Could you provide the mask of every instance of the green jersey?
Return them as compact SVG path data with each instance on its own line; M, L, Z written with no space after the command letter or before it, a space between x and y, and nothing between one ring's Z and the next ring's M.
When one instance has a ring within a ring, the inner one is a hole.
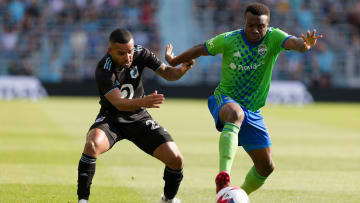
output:
M254 45L250 45L245 38L244 30L242 29L224 33L206 41L205 45L209 54L212 55L223 54L222 65L222 78L220 83L215 90L214 95L222 94L230 97L241 105L254 112L264 106L269 90L273 67L280 52L284 50L283 44L290 36L279 29L269 27L263 39Z

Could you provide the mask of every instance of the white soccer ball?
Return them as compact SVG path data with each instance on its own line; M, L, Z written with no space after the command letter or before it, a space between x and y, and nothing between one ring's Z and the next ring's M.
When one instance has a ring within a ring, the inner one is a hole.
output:
M250 203L249 197L248 196L245 191L238 187L229 186L222 189L217 193L216 198L216 203Z

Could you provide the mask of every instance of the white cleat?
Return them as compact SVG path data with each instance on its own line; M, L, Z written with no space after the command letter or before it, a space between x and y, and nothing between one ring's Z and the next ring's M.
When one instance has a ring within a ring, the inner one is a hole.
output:
M167 199L163 194L160 201L160 203L181 203L180 199L175 198L171 199Z
M89 200L83 199L81 199L77 202L80 203L89 203Z

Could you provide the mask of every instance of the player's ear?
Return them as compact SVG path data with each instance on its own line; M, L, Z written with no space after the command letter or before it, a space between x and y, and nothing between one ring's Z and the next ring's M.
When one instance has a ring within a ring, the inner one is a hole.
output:
M108 53L111 53L112 49L111 47L113 47L113 42L111 41L109 41L108 49Z

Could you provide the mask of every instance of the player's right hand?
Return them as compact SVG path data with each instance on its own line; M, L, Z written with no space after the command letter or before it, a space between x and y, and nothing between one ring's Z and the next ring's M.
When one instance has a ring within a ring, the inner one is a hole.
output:
M151 94L146 96L143 98L144 102L144 107L149 108L160 108L160 104L162 104L164 100L165 99L163 94L157 94L157 92L155 89L154 93Z

